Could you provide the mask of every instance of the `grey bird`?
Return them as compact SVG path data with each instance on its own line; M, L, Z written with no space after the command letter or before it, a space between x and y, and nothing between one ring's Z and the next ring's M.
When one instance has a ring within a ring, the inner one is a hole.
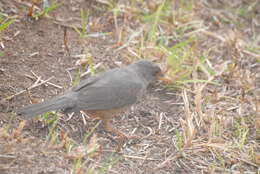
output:
M152 62L147 60L140 60L135 63L119 68L112 69L105 72L99 73L89 78L82 81L76 86L67 91L63 94L47 100L41 103L27 106L17 110L16 113L26 120L49 111L61 110L66 113L84 111L89 115L101 119L107 131L113 132L121 136L128 137L123 133L118 131L110 125L110 120L119 113L123 111L135 103L144 95L149 84L162 75L162 72L159 66Z

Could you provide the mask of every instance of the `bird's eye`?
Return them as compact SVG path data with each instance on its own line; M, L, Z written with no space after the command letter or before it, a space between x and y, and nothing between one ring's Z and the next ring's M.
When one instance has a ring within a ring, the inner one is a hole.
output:
M156 67L154 71L154 75L158 75L162 73L160 68L158 67Z

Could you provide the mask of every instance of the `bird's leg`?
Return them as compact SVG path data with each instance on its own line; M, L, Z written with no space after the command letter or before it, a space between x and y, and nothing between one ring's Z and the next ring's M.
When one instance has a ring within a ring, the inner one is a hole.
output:
M129 139L136 138L136 136L128 135L120 131L112 126L110 122L110 119L102 119L102 122L105 129L110 132L114 133L120 137L122 139Z
M118 143L116 151L119 152L120 152L124 144L126 137L124 133L118 130L111 125L110 120L111 119L102 119L103 127L104 125L105 130L116 134L119 135L120 138Z

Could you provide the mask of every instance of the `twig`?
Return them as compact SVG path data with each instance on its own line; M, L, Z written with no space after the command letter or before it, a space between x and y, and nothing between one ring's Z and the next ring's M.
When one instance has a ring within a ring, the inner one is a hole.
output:
M89 67L88 70L86 72L82 73L80 77L82 78L83 77L91 73L91 69ZM93 68L95 69L95 70L99 68L102 64L103 63L99 63L95 65L94 66Z
M221 36L209 31L204 30L200 32L208 36L212 37L221 41L224 42L226 41L224 37Z
M259 167L260 166L247 160L240 158L236 158L239 160L247 164L251 165L255 167Z
M74 112L67 115L70 117L67 119L66 120L67 123L73 116L74 114Z
M67 74L68 73L70 79L70 83L71 85L73 80L70 72L70 70L74 70L74 68L72 69L66 69ZM75 69L76 69L76 68L75 67Z
M20 95L21 94L22 94L28 90L30 90L42 85L46 83L52 79L53 78L55 78L53 76L48 79L44 81L39 82L41 83L35 84L31 86L25 90L23 90L15 94L5 98L4 100L9 100L15 97L16 96Z
M166 159L166 160L161 163L162 164L156 165L158 166L153 169L154 170L158 170L166 166L169 162L174 160L174 161L182 156L182 155L183 154L179 153L175 155L172 155Z
M242 50L243 53L249 55L253 57L260 58L260 55L258 54L256 54L246 50Z
M63 38L65 49L67 52L69 56L71 56L70 51L68 45L68 40L67 27L63 27L64 29L64 33Z
M30 7L32 6L32 3L31 3L24 1L19 0L15 0L15 2L25 6ZM38 10L40 10L40 8L35 5L34 4L34 8Z
M60 86L50 82L45 82L49 85L60 89L62 89L64 88ZM40 78L40 77L36 75L37 74L32 71L30 72L38 79L40 79L40 82L45 81L41 79ZM25 75L28 77L33 79L34 78L28 75Z
M161 114L160 112L160 116L158 128L160 130L162 124L162 120L165 114L163 111Z
M0 158L16 158L16 156L10 155L4 155L0 154Z
M80 112L83 113L81 115L83 122L84 125L87 125L87 122L85 117L85 113L84 112Z
M138 159L143 160L155 161L159 161L160 159L149 158L145 157L136 156L128 155L122 155L126 158Z

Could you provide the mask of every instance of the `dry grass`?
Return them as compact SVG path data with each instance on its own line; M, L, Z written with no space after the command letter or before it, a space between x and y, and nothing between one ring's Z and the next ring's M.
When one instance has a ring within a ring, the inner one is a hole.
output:
M260 69L259 60L260 56L259 39L259 3L255 1L234 1L226 2L201 0L197 1L172 1L162 0L160 1L149 1L145 2L139 1L124 2L113 5L112 11L118 9L118 14L113 16L117 31L121 31L118 43L122 43L114 51L123 49L126 56L139 58L144 57L160 62L167 69L167 82L178 88L182 91L184 113L177 127L180 127L173 138L178 148L178 153L165 159L156 169L162 168L172 163L176 163L180 160L189 165L190 172L201 171L208 173L259 173L259 157L260 153L259 138ZM118 25L118 20L123 20L123 25ZM97 1L103 3L108 1Z

